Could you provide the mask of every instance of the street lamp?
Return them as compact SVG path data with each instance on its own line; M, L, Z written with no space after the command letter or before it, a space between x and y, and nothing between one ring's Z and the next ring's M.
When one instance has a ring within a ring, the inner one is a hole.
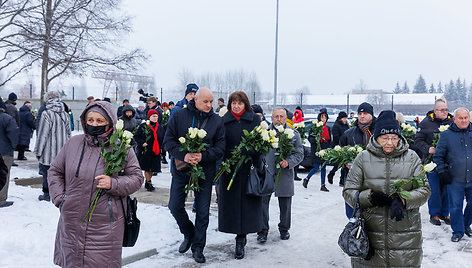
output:
M275 56L274 75L274 103L273 107L275 108L277 105L277 65L278 47L278 23L279 5L279 0L277 0L276 17L276 28L275 47Z

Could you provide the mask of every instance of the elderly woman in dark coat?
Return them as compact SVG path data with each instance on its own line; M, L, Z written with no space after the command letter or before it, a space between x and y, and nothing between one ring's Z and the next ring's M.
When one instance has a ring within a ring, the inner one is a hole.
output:
M151 178L154 172L161 172L161 162L160 151L163 147L163 140L165 133L162 125L158 123L158 119L159 113L155 110L151 109L148 113L148 122L141 124L137 130L134 138L137 143L137 153L139 162L141 169L145 171L145 188L149 191L153 191L156 189L152 184Z
M51 164L48 174L49 189L52 201L61 211L57 230L54 257L54 263L62 267L121 267L121 258L124 229L124 216L122 204L124 198L138 190L142 184L143 178L134 150L129 149L123 171L110 177L104 175L105 163L100 153L103 143L108 144L108 140L116 123L116 115L111 104L103 101L98 101L90 104L86 107L80 118L85 134L73 136L64 146ZM104 193L99 199L90 221L81 222L86 214L93 199L99 189L106 189ZM110 148L107 144L105 148Z
M29 147L30 142L33 130L35 129L34 118L31 109L32 107L30 103L26 103L19 109L20 125L20 129L19 127L20 132L18 144L17 149L18 147L18 160L27 160L24 154L26 149Z
M257 152L243 150L243 154L250 155L253 160L241 166L233 183L229 191L227 190L232 174L227 174L221 178L218 186L219 188L218 204L219 212L219 231L229 233L236 234L236 243L235 258L240 259L244 258L244 247L246 243L246 235L249 233L256 233L262 229L262 197L246 196L246 187L249 176L250 167L253 161L260 161L260 156ZM228 111L223 117L226 145L224 159L230 158L232 150L240 144L243 135L243 130L251 131L260 124L261 120L259 116L253 112L246 94L240 90L231 94L228 101Z
M359 202L362 209L372 209L373 213L366 217L365 228L369 238L371 250L366 259L356 258L351 259L352 267L420 267L422 259L422 243L421 220L419 209L428 199L430 194L430 187L425 179L425 185L415 189L410 182L402 188L411 194L411 198L405 200L396 194L392 195L395 181L418 175L422 172L421 161L415 152L408 149L408 144L406 140L401 134L401 130L393 111L382 111L379 116L375 125L374 132L366 149L357 156L348 174L343 193L344 198L349 205L354 207L357 192L359 192Z

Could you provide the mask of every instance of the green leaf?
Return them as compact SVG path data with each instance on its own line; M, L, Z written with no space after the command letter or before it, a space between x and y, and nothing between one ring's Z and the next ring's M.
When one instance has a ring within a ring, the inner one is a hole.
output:
M403 182L400 180L395 180L394 185L394 187L399 188L403 185Z
M412 197L411 193L407 191L401 191L398 193L400 196L400 197L406 200L409 199L413 198Z

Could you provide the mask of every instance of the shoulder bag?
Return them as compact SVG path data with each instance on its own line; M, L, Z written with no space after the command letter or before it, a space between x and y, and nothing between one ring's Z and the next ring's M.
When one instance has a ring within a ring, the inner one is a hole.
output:
M125 211L122 198L120 198L124 214L124 231L123 242L122 247L133 247L137 240L139 234L140 226L140 221L137 217L136 213L137 209L137 199L135 198L131 199L129 195L126 198L127 207L127 211Z
M252 163L250 168L249 177L247 183L246 195L251 196L257 196L259 197L271 195L275 190L275 185L274 176L269 171L268 166L263 156L261 156L261 160L262 164L260 167L254 166L254 163Z

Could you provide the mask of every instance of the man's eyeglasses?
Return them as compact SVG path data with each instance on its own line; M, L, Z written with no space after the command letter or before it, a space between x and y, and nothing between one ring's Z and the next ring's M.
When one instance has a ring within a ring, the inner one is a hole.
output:
M382 136L378 138L383 142L386 143L389 141L392 141L390 142L395 143L399 141L400 139L399 137L395 137L391 138Z
M435 109L435 110L443 113L447 113L448 111L448 109Z

